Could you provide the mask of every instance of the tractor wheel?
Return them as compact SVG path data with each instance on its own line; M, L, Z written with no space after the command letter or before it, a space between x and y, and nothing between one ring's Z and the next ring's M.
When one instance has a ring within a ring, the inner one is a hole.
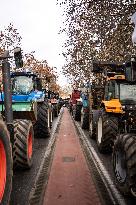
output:
M48 105L47 107L46 103L42 102L44 103L40 103L38 104L37 115L37 120L35 124L34 125L34 135L38 138L42 138L49 137L50 135L50 130L49 126L50 128L48 121L49 121L48 117L49 119L48 110Z
M113 145L117 135L118 129L118 118L113 115L112 114L112 113L109 114L107 113L103 110L101 110L101 111L98 118L97 127L97 131L96 138L99 151L103 153L106 152L112 152Z
M90 124L89 131L89 135L91 139L96 139L96 135L97 125L98 120L100 111L98 110L92 110L92 112L90 116Z
M3 205L7 205L9 204L10 196L12 188L12 180L13 170L12 155L12 151L10 141L10 137L7 129L3 121L0 121L0 204Z
M81 106L79 105L80 106L76 105L75 110L73 112L73 116L75 121L81 121Z
M54 117L58 117L58 105L56 104L57 105L53 105L53 107Z
M50 130L52 128L53 116L53 112L52 108L48 108L47 113L48 126Z
M83 113L81 116L81 125L82 129L87 129L88 131L89 127L89 113Z
M117 139L115 142L113 152L113 157L112 155L113 161L113 168L116 182L117 186L121 191L123 193L126 195L129 195L130 193L136 197L136 135L132 134L121 134Z
M34 139L33 126L31 122L32 121L26 120L15 120L14 123L14 135L13 152L13 160L14 168L27 169L31 168L32 164L33 150L33 145Z

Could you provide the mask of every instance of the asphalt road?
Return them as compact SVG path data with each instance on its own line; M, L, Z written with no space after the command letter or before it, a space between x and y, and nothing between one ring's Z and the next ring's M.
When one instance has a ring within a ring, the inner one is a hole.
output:
M90 139L89 134L89 132L84 130L84 132L86 136L90 142L92 146L95 150L97 154L104 166L108 173L108 174L113 182L115 182L113 171L112 164L112 154L103 154L99 153L97 146L96 141L92 139ZM123 197L126 204L129 205L135 205L136 203L136 198L135 198L131 196L123 196L122 194L122 198ZM102 192L101 187L98 187L100 188L100 192L101 190ZM108 203L107 204L105 203L107 205Z
M10 205L28 205L29 199L29 195L32 188L34 184L36 176L38 172L40 165L45 153L45 151L49 141L49 138L45 138L47 139L35 139L34 148L34 156L33 165L31 169L27 171L17 171L14 173L13 180L13 187L11 197ZM112 165L111 160L112 162L112 156L108 154L100 154L97 148L96 141L89 138L89 136L88 131L84 131L84 132L86 136L89 140L106 169L113 182L114 180L114 178L112 169ZM136 204L136 200L135 198L123 196L125 201L127 205L134 205ZM56 120L54 120L54 125L56 122Z
M37 174L43 158L50 138L41 139L39 138L35 138L34 143L34 150L33 161L33 165L30 170L24 171L19 170L14 172L13 181L13 186L11 196L10 205L28 205L29 203L29 195L31 190L34 185L35 179ZM55 118L53 124L53 130L55 123L57 123L57 118ZM52 130L51 131L52 133Z

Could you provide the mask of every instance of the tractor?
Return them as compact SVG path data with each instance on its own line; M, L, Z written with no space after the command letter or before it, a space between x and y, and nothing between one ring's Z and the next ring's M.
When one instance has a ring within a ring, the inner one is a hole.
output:
M50 99L53 110L53 117L58 117L59 111L59 103L58 105L59 94L54 92L51 92L51 94Z
M81 100L82 104L81 113L81 125L82 129L87 129L88 131L89 127L89 115L90 111L89 100L89 93L90 87L89 89L89 85L87 82L87 84L82 86L81 91Z
M122 64L110 62L93 62L93 71L95 78L92 83L90 101L90 134L91 138L96 138L97 143L99 151L103 153L113 151L112 158L113 156L113 169L117 186L124 194L130 194L136 196L136 58L132 57L130 61Z
M70 112L72 115L74 119L74 120L79 121L81 121L81 113L82 103L80 98L81 96L81 92L79 90L75 89L74 89L71 96L70 97Z
M50 131L51 121L49 116L49 112L50 108L49 109L48 99L45 98L45 91L42 90L42 83L40 78L35 74L29 71L22 71L20 72L13 72L9 75L11 75L12 98L12 103L13 115L14 119L18 118L31 120L33 124L34 128L34 134L36 137L40 137L44 138L50 136Z
M3 56L0 57L0 59L2 62L2 67L3 82L4 96L2 90L1 92L1 96L0 107L1 111L0 120L0 204L4 205L8 205L9 204L11 189L12 191L12 184L13 166L15 170L17 168L24 169L30 169L32 165L33 157L33 149L34 137L33 126L31 120L26 119L22 118L23 119L14 118L12 104L11 80L10 75L10 65L8 61L8 58L10 58L8 51L6 51ZM15 52L15 56L19 56L18 60L18 64L21 68L22 63L22 59L20 57L21 50L18 48Z
M45 92L42 88L41 79L34 74L30 72L23 71L19 72L10 72L10 65L8 61L9 55L7 51L0 59L2 62L2 69L3 83L2 81L3 88L0 95L0 113L1 111L0 120L0 158L1 162L0 169L0 204L5 205L9 204L11 189L12 191L12 177L13 169L30 169L32 165L33 157L33 150L34 136L46 138L44 137L50 136L50 122L48 114L49 107ZM14 55L16 66L19 70L23 65L21 51L20 47L14 50ZM12 160L13 162L13 168L12 165Z

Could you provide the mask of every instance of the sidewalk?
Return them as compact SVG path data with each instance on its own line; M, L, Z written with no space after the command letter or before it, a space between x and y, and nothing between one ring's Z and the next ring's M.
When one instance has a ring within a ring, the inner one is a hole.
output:
M64 108L64 112L62 117L59 131L57 140L50 174L45 194L44 201L43 205L101 205L101 203L98 195L93 181L85 158L78 138L77 133L67 108Z

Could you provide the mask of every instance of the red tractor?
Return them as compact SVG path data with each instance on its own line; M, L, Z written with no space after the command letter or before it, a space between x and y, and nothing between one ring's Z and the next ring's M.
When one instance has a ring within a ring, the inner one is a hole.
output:
M80 99L81 92L79 90L75 89L74 89L70 98L70 111L72 114L74 118L74 120L79 121L81 120L81 113L82 103Z

